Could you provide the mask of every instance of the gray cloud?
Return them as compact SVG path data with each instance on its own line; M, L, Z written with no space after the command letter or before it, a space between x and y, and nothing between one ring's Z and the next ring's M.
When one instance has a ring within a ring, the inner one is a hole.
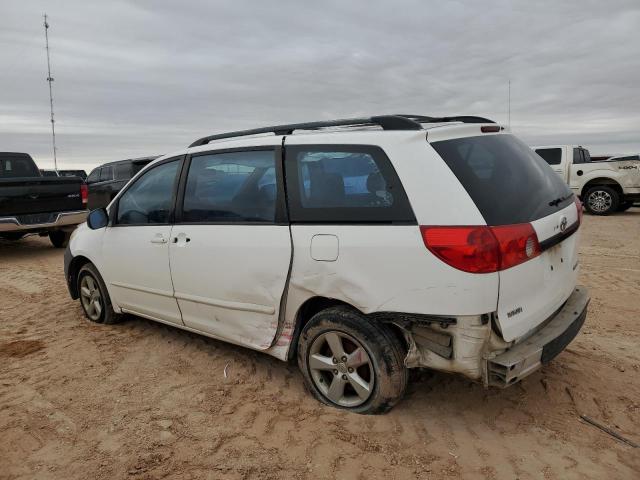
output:
M368 1L280 2L136 1L91 2L70 0L64 2L7 1L0 6L0 150L29 151L44 168L52 166L42 14L49 13L60 165L86 167L114 159L167 152L184 147L197 137L215 132L275 123L383 113L404 112L439 115L476 114L507 122L507 81L512 80L512 130L530 143L577 143L590 147L594 153L640 151L640 51L638 37L639 1L505 1L488 2Z

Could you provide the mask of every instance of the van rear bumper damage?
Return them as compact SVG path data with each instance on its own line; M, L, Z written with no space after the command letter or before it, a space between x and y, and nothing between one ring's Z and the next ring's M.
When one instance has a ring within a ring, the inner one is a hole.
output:
M587 288L578 285L560 309L526 337L514 342L505 342L492 327L491 315L484 315L427 319L406 315L402 317L396 316L391 322L402 328L409 348L404 364L409 368L424 367L454 373L458 373L489 386L506 387L524 378L555 358L577 335L585 320L590 297Z
M487 360L486 377L486 384L491 386L506 387L520 380L555 358L559 353L563 351L576 336L584 323L590 298L587 289L580 285L573 292L564 305L553 318L546 323L543 327L525 340L513 346L503 353Z

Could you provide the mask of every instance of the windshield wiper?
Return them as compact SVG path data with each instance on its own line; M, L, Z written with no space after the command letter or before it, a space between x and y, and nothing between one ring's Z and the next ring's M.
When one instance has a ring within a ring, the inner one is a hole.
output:
M565 200L569 198L573 194L571 194L564 197L560 197L556 199L549 202L549 206L556 206L558 205Z

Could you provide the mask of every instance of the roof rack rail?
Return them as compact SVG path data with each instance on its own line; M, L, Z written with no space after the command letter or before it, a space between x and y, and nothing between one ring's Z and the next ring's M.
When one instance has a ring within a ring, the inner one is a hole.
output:
M323 128L347 126L379 126L386 130L421 130L422 127L419 122L400 116L391 115L385 115L372 117L332 120L279 125L212 135L198 139L189 146L192 147L204 145L214 140L268 133L273 133L276 135L288 135L297 130L314 130Z
M474 116L459 116L437 117L432 117L420 115L398 114L396 116L407 118L421 123L442 123L451 122L474 123L496 123L495 121L488 119L484 117Z
M205 145L212 141L216 140L269 133L277 135L290 135L296 130L315 130L324 128L348 126L379 126L386 130L423 130L422 123L458 122L471 123L496 123L488 119L480 117L470 116L438 117L431 117L419 115L383 115L379 116L321 121L280 125L218 134L202 137L188 146L193 147Z

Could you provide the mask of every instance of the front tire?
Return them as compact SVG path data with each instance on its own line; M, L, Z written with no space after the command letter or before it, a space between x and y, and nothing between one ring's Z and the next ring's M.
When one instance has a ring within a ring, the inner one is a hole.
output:
M596 186L589 189L586 194L584 205L587 211L592 214L605 216L616 212L620 203L620 197L617 191L610 187L606 186Z
M50 240L52 244L55 248L65 248L67 245L70 238L70 233L63 231L58 230L56 231L50 231L48 235Z
M80 270L77 277L77 290L79 294L80 302L86 317L91 321L96 323L113 324L120 321L121 315L115 313L113 309L109 295L104 282L94 265L87 263Z
M387 326L368 319L354 310L344 307L333 307L315 314L302 331L298 346L298 363L308 390L320 401L328 405L362 414L375 414L387 412L402 399L407 385L408 373L404 364L405 350L399 337Z

